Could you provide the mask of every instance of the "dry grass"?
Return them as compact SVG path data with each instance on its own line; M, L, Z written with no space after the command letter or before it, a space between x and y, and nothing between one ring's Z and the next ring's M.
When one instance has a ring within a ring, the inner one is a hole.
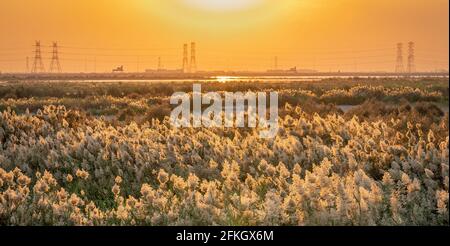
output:
M427 99L429 91L419 89L417 102L407 101L407 96L397 104L381 99L398 95L411 95L409 89L380 90L376 88L373 98L345 113L331 103L325 103L320 99L324 95L336 95L336 90L329 94L325 87L321 95L302 89L280 89L280 95L290 103L281 105L280 131L276 139L259 139L258 129L229 129L223 128L173 129L165 117L170 111L165 96L146 97L138 93L124 97L97 96L75 99L68 97L54 98L2 99L0 104L6 109L0 115L0 224L5 225L448 225L448 181L449 151L448 116ZM372 91L373 87L348 87L343 94ZM49 106L49 104L58 104L66 106ZM298 94L304 97L296 101ZM115 118L107 119L112 114Z

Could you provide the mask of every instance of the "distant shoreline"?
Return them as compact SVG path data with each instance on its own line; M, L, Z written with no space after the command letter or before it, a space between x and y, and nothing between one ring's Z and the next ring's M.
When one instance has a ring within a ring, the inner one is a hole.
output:
M213 79L215 80L222 77L231 77L231 79L251 79L275 79L307 79L311 80L316 79L339 78L422 78L426 77L449 78L449 72L436 73L424 72L410 74L400 73L366 72L356 73L351 72L303 73L278 73L256 72L222 72L201 72L193 74L177 73L166 74L152 73L61 73L57 74L47 73L34 74L30 73L0 73L0 81L11 80L107 80L163 80L186 80L190 79L197 80L201 79L204 80Z

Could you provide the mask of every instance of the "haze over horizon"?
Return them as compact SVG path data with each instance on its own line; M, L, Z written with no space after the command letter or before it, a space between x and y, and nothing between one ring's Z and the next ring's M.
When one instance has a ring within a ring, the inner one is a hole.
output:
M193 41L197 43L197 61L199 70L242 70L263 71L274 68L274 57L278 57L278 69L288 69L293 67L323 71L394 71L396 59L396 43L404 42L403 52L405 68L407 59L407 42L414 41L417 71L448 70L449 50L449 0L366 0L278 0L155 0L90 0L4 0L0 9L0 72L26 72L26 56L32 66L35 40L41 40L45 69L49 68L53 41L58 41L62 68L64 72L106 72L119 65L124 65L127 71L132 72L156 68L160 57L163 68L174 69L180 68L182 63L182 45Z

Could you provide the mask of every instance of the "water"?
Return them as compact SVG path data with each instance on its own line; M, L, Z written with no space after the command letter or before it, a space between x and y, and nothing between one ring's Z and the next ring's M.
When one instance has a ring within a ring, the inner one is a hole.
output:
M390 79L403 78L405 77L392 75L380 76L317 76L309 76L303 75L301 76L216 76L208 78L195 79L189 78L183 78L139 79L123 79L119 78L111 79L66 79L44 80L39 80L46 82L71 82L90 83L94 82L103 83L113 83L117 82L128 83L166 83L197 82L218 82L222 83L235 82L240 82L244 83L257 82L283 83L290 82L309 82L320 81L326 79L348 79L357 78L364 79L375 78L384 79L382 78ZM433 77L448 78L448 76L433 76L428 75L424 76L412 76L407 78L429 78ZM0 81L1 83L7 81Z

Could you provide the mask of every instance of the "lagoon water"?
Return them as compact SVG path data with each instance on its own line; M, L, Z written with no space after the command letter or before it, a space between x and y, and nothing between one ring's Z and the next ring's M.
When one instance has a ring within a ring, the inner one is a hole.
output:
M193 79L193 78L166 78L158 79L126 79L119 78L111 79L69 79L41 80L39 81L54 82L73 82L90 83L94 82L103 83L116 83L114 82L133 83L141 82L146 83L171 83L194 82L221 82L219 83L236 82L248 83L255 82L276 83L299 82L309 82L320 81L326 79L372 79L376 78L380 79L405 78L402 76L330 76L307 76L302 75L298 76L216 76L208 78ZM413 76L408 78L420 78L443 77L443 76L428 76ZM0 81L0 82L7 82L5 81Z

